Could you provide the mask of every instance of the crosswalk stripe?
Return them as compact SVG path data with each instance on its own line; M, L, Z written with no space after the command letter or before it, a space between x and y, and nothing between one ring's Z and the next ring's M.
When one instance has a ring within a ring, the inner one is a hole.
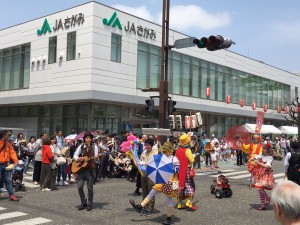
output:
M21 216L24 216L28 214L24 213L16 211L17 212L12 212L8 213L0 214L0 220L2 220L6 219L13 218Z
M238 176L230 177L227 178L234 179L238 179L248 177L252 176L251 175L250 173L242 175Z
M240 172L235 172L223 174L226 176L237 175L237 174L250 173L247 171L238 171ZM209 177L218 177L219 175L220 174L211 176Z
M51 220L40 217L37 218L31 219L30 219L17 222L2 224L5 225L34 225L47 223L53 221Z
M278 174L274 174L273 177L277 177L284 176L286 174L284 173L280 173Z
M206 172L196 173L197 176L201 176L208 175L218 174L218 173L217 169L216 171L212 171ZM224 173L236 171L236 170L229 169L227 170L219 170L223 173Z
M6 208L0 207L0 211L5 210L6 210Z
M29 187L30 188L37 188L41 186L38 185L33 184L35 183L29 182L31 183L24 181L23 182L25 186L25 188Z

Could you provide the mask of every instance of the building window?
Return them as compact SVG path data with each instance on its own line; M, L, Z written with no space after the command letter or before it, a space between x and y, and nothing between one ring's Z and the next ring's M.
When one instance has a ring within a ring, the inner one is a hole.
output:
M49 46L48 61L49 64L56 63L57 49L57 36L53 37L50 37L49 40Z
M11 90L27 88L29 87L29 81L30 59L30 44L23 44L25 45L16 46L0 51L0 90L2 91L7 90Z
M72 60L76 59L75 58L76 48L76 32L71 32L67 34L67 61Z
M120 63L121 61L121 55L122 41L122 37L123 36L119 35L112 33L111 40L111 61L118 62Z
M298 92L299 94L298 90L298 87L295 87L295 96L296 98L299 97Z

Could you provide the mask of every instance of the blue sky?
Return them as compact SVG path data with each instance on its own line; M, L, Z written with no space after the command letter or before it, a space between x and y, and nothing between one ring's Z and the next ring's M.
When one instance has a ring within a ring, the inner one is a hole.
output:
M296 73L300 73L300 1L298 0L253 0L249 1L235 0L171 0L171 11L170 26L185 34L197 37L208 36L212 34L220 34L226 37L233 39L237 44L231 47L230 50L281 69ZM53 0L49 1L31 0L0 0L1 9L0 20L0 29L8 27L78 5L90 1L84 0ZM161 23L160 14L161 16L162 1L158 0L97 0L102 3L126 11L154 22Z

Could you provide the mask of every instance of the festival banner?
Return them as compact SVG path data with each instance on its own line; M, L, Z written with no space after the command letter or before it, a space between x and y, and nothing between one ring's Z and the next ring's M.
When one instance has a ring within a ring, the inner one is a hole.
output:
M263 123L264 119L264 112L257 111L256 120L256 126L255 131L256 133L260 133Z

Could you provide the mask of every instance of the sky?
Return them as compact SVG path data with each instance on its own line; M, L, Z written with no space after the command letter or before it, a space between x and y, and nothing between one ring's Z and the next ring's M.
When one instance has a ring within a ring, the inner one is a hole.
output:
M218 34L230 38L237 44L230 47L230 51L240 54L290 72L296 73L300 73L300 0L253 0L249 1L237 0L170 0L171 11L170 12L170 28L188 35L199 38ZM53 0L49 1L33 0L0 0L0 30L12 26L88 2L88 0ZM162 1L158 0L97 0L101 3L121 10L156 23L161 24Z

